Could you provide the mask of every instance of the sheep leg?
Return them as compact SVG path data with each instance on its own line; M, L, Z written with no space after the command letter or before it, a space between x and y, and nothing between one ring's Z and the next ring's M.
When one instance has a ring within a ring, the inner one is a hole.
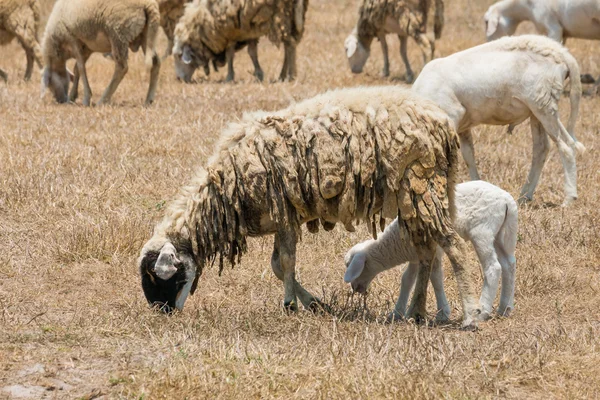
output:
M408 57L407 53L407 49L408 37L399 35L400 45L400 54L403 61L405 65L405 82L411 84L414 80L414 73L411 67Z
M33 69L34 59L33 53L31 49L25 49L26 55L27 64L26 65L26 69L25 73L24 78L25 81L29 81L31 77Z
M415 285L413 297L407 315L408 318L413 318L417 323L421 323L427 319L426 306L427 286L430 279L432 267L435 257L435 246L431 243L426 243L416 247L419 258L417 277Z
M230 45L226 50L226 60L228 69L228 73L226 77L226 82L231 82L234 80L234 76L233 61L235 53L235 45Z
M419 264L415 262L410 262L402 276L401 281L400 293L394 309L392 313L388 316L388 320L398 320L403 319L406 315L406 309L408 301L409 296L414 287L419 267Z
M461 153L468 167L471 180L480 180L480 177L478 173L475 159L475 155L471 131L470 129L460 133L459 136Z
M426 64L433 59L434 47L431 41L427 37L426 35L420 32L415 29L410 36L412 36L419 46L422 52L423 56L423 60L424 64Z
M498 315L505 316L509 316L514 306L515 277L516 273L516 259L514 254L508 254L499 246L495 243L495 248L502 270L502 284L500 302L497 311Z
M442 265L443 250L439 247L437 247L436 254L433 265L430 278L436 298L437 309L436 320L438 322L445 322L449 320L450 314L450 307L445 294L443 281L444 279Z
M314 312L320 309L327 309L327 306L305 289L299 282L295 280L294 285L296 293L305 308ZM275 235L274 247L271 259L271 267L276 277L283 282L284 280L284 274L280 264L279 241L278 235Z
M280 75L279 80L285 82L286 78L290 81L294 81L296 74L296 44L292 42L285 42L284 45L284 61Z
M115 40L111 40L112 51L110 51L115 62L115 69L111 80L97 104L100 105L108 103L111 100L112 96L118 87L128 70L128 64L127 60L128 56L128 45Z
M279 232L276 236L275 245L278 249L279 257L279 264L283 273L284 297L284 308L288 311L297 311L296 289L295 269L297 236L294 230L285 230Z
M536 118L532 116L530 119L531 132L532 136L532 162L530 171L526 182L521 191L519 202L522 203L532 200L535 189L537 187L542 170L546 161L549 150L549 141L548 136L542 127L540 121Z
M69 102L70 102L74 103L76 100L78 96L78 91L79 79L80 77L79 70L76 63L73 72L72 85L71 89L69 93Z
M383 64L382 76L384 77L388 77L390 73L389 66L389 58L388 47L386 39L385 33L381 33L378 35L378 39L380 42L382 50L384 65Z
M0 79L4 80L5 84L7 81L8 76L7 76L6 72L1 69L0 70Z
M443 233L438 231L433 232L434 238L448 257L452 265L462 302L463 314L463 329L476 329L476 320L481 312L475 296L474 286L471 277L471 271L474 270L468 261L466 256L467 252L466 244L462 238L452 229L447 229L447 232Z
M87 76L87 72L85 66L87 60L91 54L91 52L85 48L79 47L76 52L76 63L73 80L73 86L69 95L69 100L73 102L76 100L77 96L79 78L81 77L83 81L84 92L83 105L88 107L91 103L91 99L92 93ZM75 48L75 44L73 47Z
M160 67L161 63L160 59L156 53L152 56L152 66L150 72L150 79L149 86L145 102L145 106L151 105L153 101L155 96L158 82ZM147 51L153 51L148 49Z
M502 269L500 264L494 247L490 247L489 244L494 242L495 236L493 232L484 232L480 230L477 232L472 232L471 236L478 239L472 241L474 247L480 261L481 266L483 270L483 276L484 280L482 292L480 299L481 311L481 319L488 319L493 311L493 303L497 293Z
M264 77L263 71L259 63L257 46L258 42L257 40L253 40L248 42L248 53L253 63L254 69L254 75L258 80L262 82Z
M27 59L27 64L25 74L23 79L27 81L31 78L33 67L33 61L35 60L41 69L41 51L35 37L34 33L29 31L26 26L16 26L14 32L14 34L17 39L26 53Z
M168 38L167 47L163 56L163 60L169 57L172 53L172 49L174 45L174 41L173 38Z

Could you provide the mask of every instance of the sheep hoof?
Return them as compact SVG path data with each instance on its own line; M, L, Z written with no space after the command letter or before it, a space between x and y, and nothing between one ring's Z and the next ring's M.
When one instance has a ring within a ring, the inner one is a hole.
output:
M463 322L463 323L460 329L461 331L465 331L474 332L478 330L477 324L475 322L471 321L469 322Z
M509 317L512 311L512 307L508 306L502 307L503 306L499 307L497 311L497 315L501 317Z
M312 313L317 314L322 314L327 313L331 314L331 307L320 300L316 298L313 298L310 302L308 308Z
M404 320L404 316L396 311L389 312L386 318L386 323L392 323L402 321Z
M287 313L297 312L298 310L298 306L295 300L292 300L288 302L284 302L284 308Z
M412 74L406 74L405 77L405 82L408 84L412 84L414 81L414 75Z
M259 71L255 72L254 76L261 82L262 82L264 78L264 74L263 71Z
M526 205L528 203L532 201L532 197L530 197L526 195L521 195L517 201L520 206Z

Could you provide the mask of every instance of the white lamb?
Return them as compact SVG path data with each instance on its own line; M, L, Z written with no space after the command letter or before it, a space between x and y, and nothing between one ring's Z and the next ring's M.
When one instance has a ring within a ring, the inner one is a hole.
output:
M565 42L568 37L600 40L600 2L596 0L504 0L491 5L484 16L486 27L486 36L488 41L504 36L513 35L520 23L524 21L532 21L537 31L559 42ZM595 91L600 85L600 79L598 79L594 87Z
M508 316L514 307L515 272L516 268L515 248L517 240L518 210L515 200L505 191L489 183L482 181L472 181L456 185L456 208L455 227L460 236L471 241L478 255L483 271L484 283L480 301L483 317L487 319L493 311L493 302L497 293L500 276L502 277L502 287L499 307L497 311L499 315ZM393 318L405 317L408 297L415 283L418 266L416 252L409 238L400 231L396 218L376 240L371 239L356 245L346 253L345 260L347 269L344 278L345 282L351 282L352 287L356 292L364 293L376 275L408 261L409 265L402 277L400 295L392 315ZM430 278L435 292L438 310L437 319L442 322L450 317L450 308L443 289L442 252L438 249L434 262Z
M582 153L586 148L575 139L574 131L581 94L581 84L578 64L565 47L550 39L535 34L504 38L434 60L426 65L413 85L413 91L435 102L448 113L459 134L462 154L468 166L471 179L480 179L476 167L470 130L480 124L509 125L509 130L530 117L533 140L533 151L532 164L527 181L522 189L520 201L532 199L549 151L548 136L556 143L565 173L565 199L563 205L567 205L577 198L575 149ZM566 77L570 77L571 85L570 97L571 107L567 132L559 119L558 104Z

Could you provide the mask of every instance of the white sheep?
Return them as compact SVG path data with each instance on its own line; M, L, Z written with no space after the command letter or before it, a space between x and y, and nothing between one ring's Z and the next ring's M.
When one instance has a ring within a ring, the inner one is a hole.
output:
M471 129L480 124L509 125L509 130L529 117L533 139L533 156L531 169L527 181L522 189L520 201L531 200L549 150L548 136L556 143L565 173L565 206L577 198L577 179L575 155L573 148L582 153L586 148L575 139L574 131L581 94L581 85L578 64L566 48L552 40L536 34L504 38L468 49L443 58L436 59L426 65L413 86L413 91L435 102L448 113L459 134L462 154L468 166L471 179L480 179L475 162L471 133ZM559 119L558 104L566 77L570 77L571 85L570 97L571 109L567 132Z
M188 294L193 292L203 268L217 258L222 269L224 257L234 264L247 249L246 237L275 234L271 265L274 272L285 286L284 307L295 311L297 295L305 307L312 308L319 302L295 280L296 245L300 237L302 224L320 219L329 224L339 222L351 231L356 221L373 222L375 215L400 219L399 227L414 244L419 259L418 278L409 315L418 319L425 316L426 291L437 242L451 259L463 303L464 325L471 328L480 314L467 267L466 244L452 227L451 214L454 202L454 182L458 161L458 139L444 112L432 103L400 87L374 87L334 90L276 112L259 112L248 115L226 130L214 155L175 202L170 205L162 222L156 226L153 237L144 245L139 260L143 291L149 303L162 305L163 309L182 308Z
M196 0L186 5L184 14L175 28L175 43L173 49L177 78L189 83L196 69L202 66L207 74L208 66L211 61L215 67L228 63L228 71L226 82L234 79L233 59L236 51L248 45L248 50L255 69L254 75L261 81L264 74L258 61L257 44L260 37L267 36L274 45L284 44L284 61L279 80L293 80L296 75L296 48L303 35L305 16L309 0L255 0L251 1L235 0Z
M568 37L600 40L600 2L595 0L504 0L491 5L484 16L486 27L486 36L488 41L504 36L513 35L520 23L524 21L531 21L535 26L538 32L564 44ZM600 78L599 78L592 90L597 90L600 86Z
M493 185L483 181L472 181L456 185L456 214L454 224L456 231L463 239L471 241L479 258L483 272L484 282L480 302L483 318L487 318L493 311L493 303L497 293L500 277L502 277L502 288L499 306L496 313L507 317L514 308L514 297L516 262L515 251L517 240L518 218L518 208L516 202L509 193ZM376 240L372 239L358 244L348 251L345 257L346 269L344 280L351 283L352 288L359 293L365 293L371 281L380 273L404 263L410 262L402 277L400 294L392 316L396 318L405 316L408 298L415 282L418 265L416 252L410 241L398 227L398 221L394 220ZM450 308L446 298L443 286L442 257L444 252L439 249L432 269L431 280L436 296L438 310L437 319L441 321L449 320Z
M42 66L42 57L37 35L40 19L40 14L39 5L37 0L0 0L0 45L6 45L16 38L25 51L27 62L24 78L26 81L30 79L32 74L34 62L35 61L40 69ZM6 81L8 78L6 73L0 69L0 78Z
M383 76L389 76L389 63L388 48L386 38L386 34L397 34L400 40L400 53L406 69L405 80L410 83L414 80L414 75L408 59L407 50L407 41L409 37L413 38L421 48L425 64L433 58L434 48L435 43L429 40L426 35L428 14L430 7L431 0L418 0L418 4L413 4L408 1L363 0L359 10L359 18L355 27L350 35L346 38L344 46L351 69L353 73L361 73L370 53L370 47L374 38L378 38L381 45L384 59ZM444 5L443 0L435 0L434 34L436 39L440 38L443 27L443 13Z
M46 64L42 79L43 87L49 88L58 102L76 101L79 77L83 80L84 93L83 104L90 105L92 93L88 82L85 64L90 55L95 52L111 53L115 66L113 77L97 104L108 103L128 69L128 48L135 52L141 47L145 54L146 65L150 72L150 81L145 103L150 104L154 99L160 67L160 60L156 53L155 42L160 25L160 17L158 5L155 0L80 0L76 2L69 0L58 0L54 5L47 24L44 36L43 51ZM68 96L69 74L65 64L71 57L76 59L72 90Z

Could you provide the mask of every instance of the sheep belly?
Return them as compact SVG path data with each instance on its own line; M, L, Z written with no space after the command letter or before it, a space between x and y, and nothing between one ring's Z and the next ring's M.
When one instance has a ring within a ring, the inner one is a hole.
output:
M79 38L88 48L94 52L110 52L112 48L110 41L106 34L101 31L97 33L96 38Z

